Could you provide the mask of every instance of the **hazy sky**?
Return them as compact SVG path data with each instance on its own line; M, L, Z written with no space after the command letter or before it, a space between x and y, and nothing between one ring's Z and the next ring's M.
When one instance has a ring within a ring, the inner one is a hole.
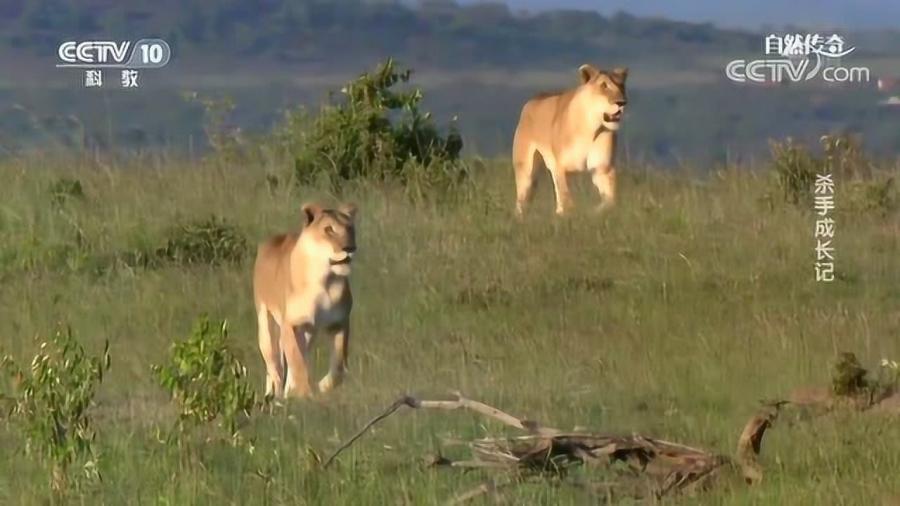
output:
M692 21L710 21L720 25L736 27L757 28L765 23L780 26L791 24L814 28L831 27L847 29L900 28L900 0L693 0L505 0L514 9L531 9L564 8L593 9L606 13L622 10L636 15L661 16L672 19ZM479 0L463 0L463 3L472 3Z

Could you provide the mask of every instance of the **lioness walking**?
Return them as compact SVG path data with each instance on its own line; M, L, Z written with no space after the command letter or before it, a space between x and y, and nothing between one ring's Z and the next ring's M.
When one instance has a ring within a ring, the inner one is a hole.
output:
M617 131L627 102L625 84L628 72L626 68L617 68L607 72L586 64L579 68L581 84L576 87L562 92L541 94L531 99L524 105L515 133L513 147L513 160L516 182L516 214L520 216L531 197L534 183L538 173L538 157L551 174L555 189L557 214L563 214L572 206L566 177L569 172L592 171L592 179L601 197L601 208L609 207L615 202L615 172L614 161Z
M343 205L336 209L325 209L315 203L302 206L303 228L299 233L278 235L261 244L258 249L253 278L254 298L258 321L258 337L267 372L265 387L267 395L304 397L312 393L307 366L308 351L316 334L323 333L334 339L329 372L317 383L318 391L325 393L337 386L344 378L350 335L349 321L352 302L349 279L352 258L356 248L354 224L356 209L354 205Z

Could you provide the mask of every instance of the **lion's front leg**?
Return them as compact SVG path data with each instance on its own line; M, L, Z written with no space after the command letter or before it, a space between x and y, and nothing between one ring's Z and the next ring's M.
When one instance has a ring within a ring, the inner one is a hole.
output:
M616 172L614 167L610 165L597 167L593 172L592 181L598 191L601 198L601 202L599 206L600 211L610 208L615 204L616 194Z
M265 305L261 304L257 310L258 322L258 337L259 347L266 366L266 373L265 390L266 396L273 395L277 397L283 397L284 379L284 368L282 362L282 350L280 344L280 338L275 331L277 327Z
M551 175L554 186L556 198L556 207L555 211L557 215L563 215L570 211L573 207L568 184L568 179L566 171L558 167L554 170L551 170Z
M305 337L310 335L313 329L312 325L306 322L293 326L285 322L281 327L281 345L287 365L287 378L284 397L307 397L312 393L306 359L309 339Z
M347 360L349 349L350 327L348 322L328 330L333 339L333 348L331 356L329 371L318 383L319 392L325 393L333 389L341 384L346 373Z

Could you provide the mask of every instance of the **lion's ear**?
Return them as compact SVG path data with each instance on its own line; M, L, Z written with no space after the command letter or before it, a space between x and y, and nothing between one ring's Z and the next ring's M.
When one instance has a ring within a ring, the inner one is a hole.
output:
M628 74L628 67L619 67L613 69L610 73L615 81L620 84L624 83L627 78Z
M342 213L348 216L351 220L355 219L358 209L356 205L352 203L346 203L339 206L338 210Z
M599 74L599 70L593 66L589 64L584 64L579 67L579 73L581 80L582 84L589 82L593 79Z
M302 206L302 212L304 219L304 226L310 225L319 215L322 211L322 207L315 203L307 203Z

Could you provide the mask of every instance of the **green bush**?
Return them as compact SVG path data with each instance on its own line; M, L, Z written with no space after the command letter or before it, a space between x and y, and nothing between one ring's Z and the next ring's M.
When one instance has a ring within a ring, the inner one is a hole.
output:
M339 190L343 182L360 179L393 180L420 194L432 189L447 189L463 181L468 173L468 166L459 159L463 141L453 125L444 136L434 124L431 114L420 110L423 94L419 87L397 92L396 86L410 81L411 70L397 70L393 61L389 60L370 73L365 73L340 89L341 100L333 100L311 119L303 111L290 113L276 135L294 161L295 176L299 183L306 184L324 178L334 190Z
M886 359L882 359L880 366L876 373L874 378L869 376L869 371L862 367L854 353L850 352L842 352L835 360L832 371L832 392L836 395L842 397L861 397L870 404L875 403L897 392L900 387L900 367L896 361Z
M164 244L158 247L140 248L115 254L115 261L133 268L157 268L170 264L186 266L197 265L218 265L226 263L240 263L248 254L248 242L244 235L234 226L222 219L213 216L205 220L196 221L178 225L170 229Z
M96 434L89 411L97 389L110 365L108 342L101 357L88 357L83 347L74 338L69 328L55 334L53 338L41 344L27 371L18 366L11 357L5 356L0 363L5 371L13 378L14 390L11 396L10 420L20 428L27 442L26 453L37 455L49 465L51 489L56 492L64 492L72 480L78 485L82 478L99 479L98 454L94 446ZM82 473L71 475L70 471L73 464L80 464Z
M840 205L845 209L854 211L887 213L895 207L897 198L891 177L880 178L876 176L873 162L865 155L860 137L845 134L823 135L820 140L823 153L822 157L815 156L807 147L796 143L789 138L782 142L771 142L772 163L778 184L785 202L806 205L811 202L817 174L831 174L836 182L837 191L845 196Z
M209 145L213 152L220 156L227 157L237 155L241 143L240 129L229 125L228 121L235 108L235 103L230 97L214 98L201 96L196 92L185 92L182 97L189 103L199 104L203 109L204 115L203 129Z
M239 420L241 416L249 416L257 404L257 397L247 380L246 368L227 348L227 321L213 325L205 315L197 321L189 338L172 346L170 359L165 365L152 365L152 370L160 384L177 403L179 412L178 429L180 434L218 419L219 426L227 430L233 442L239 440Z
M183 265L199 264L216 265L224 263L240 263L245 257L248 251L247 240L237 228L223 220L214 216L206 220L179 225L172 230L164 246L155 252L157 259Z
M71 200L80 200L84 198L83 188L80 181L76 179L63 178L59 178L50 185L49 192L52 203L59 206Z
M860 136L845 135L825 135L820 138L820 142L823 148L825 156L823 163L826 173L832 173L836 179L845 181L867 179L872 176L872 163L865 154Z
M833 393L839 396L846 396L855 395L869 387L870 383L867 377L868 371L862 367L854 353L848 352L842 352L837 358L833 365L832 380L832 389Z
M823 165L805 146L795 143L793 139L789 138L781 142L774 141L770 143L773 167L784 201L793 204L805 204L810 201L817 173L822 169Z
M900 392L900 364L895 360L883 358L880 363L880 367L878 372L876 382L882 386L883 391L887 394L892 394Z
M875 165L862 148L862 140L859 136L849 135L825 135L819 139L824 152L823 166L824 172L832 174L837 182L841 208L853 212L887 214L896 208L898 199L893 177L875 170Z

